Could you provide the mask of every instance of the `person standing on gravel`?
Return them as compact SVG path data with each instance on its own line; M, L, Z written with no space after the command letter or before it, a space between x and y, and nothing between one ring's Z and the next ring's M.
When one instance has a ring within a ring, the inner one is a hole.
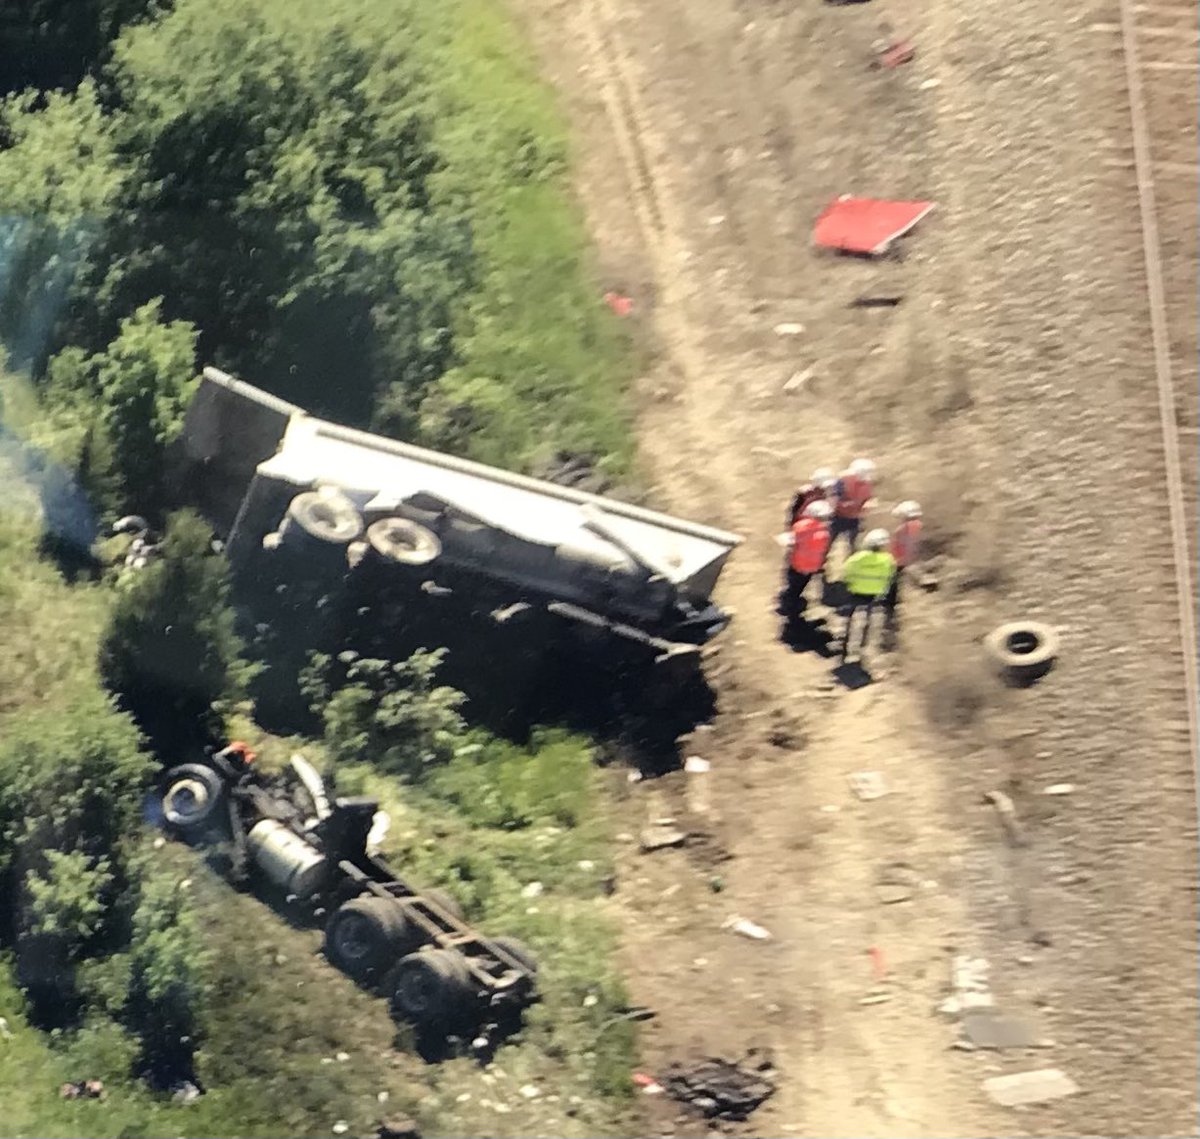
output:
M834 472L828 468L818 468L812 475L809 481L798 489L791 502L785 524L789 528L793 527L802 516L809 505L815 502L825 501L830 498L837 482Z
M831 527L830 551L840 537L845 534L852 554L856 547L862 516L873 502L876 467L870 459L856 458L837 480L834 490L835 512Z
M797 621L807 604L803 594L813 576L822 570L829 544L829 532L828 521L833 511L827 502L818 500L808 504L803 513L792 526L791 539L785 573L785 585L782 598L781 612L789 623Z
M890 549L896 565L891 585L884 600L885 613L889 625L894 625L899 602L901 580L906 569L916 563L920 556L920 541L922 526L922 510L919 502L908 500L898 504L891 513L901 520L891 534Z
M863 615L863 627L858 650L860 658L868 643L871 619L876 604L887 596L896 570L896 561L888 549L891 534L885 529L873 529L865 536L863 549L851 555L844 565L844 581L847 593L846 625L843 638L841 658L843 665L848 659L854 622L857 614Z

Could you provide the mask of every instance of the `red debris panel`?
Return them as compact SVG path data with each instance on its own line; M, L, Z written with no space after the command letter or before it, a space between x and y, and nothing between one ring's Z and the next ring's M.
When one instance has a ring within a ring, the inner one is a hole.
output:
M897 40L879 52L876 65L884 68L891 69L912 61L915 56L915 48L910 40Z
M919 201L897 201L860 198L842 195L817 218L814 230L814 241L819 246L851 253L878 255L886 252L892 242L909 231L934 208L935 203Z
M628 316L632 309L633 303L630 298L611 291L604 294L604 301L616 315L623 317Z

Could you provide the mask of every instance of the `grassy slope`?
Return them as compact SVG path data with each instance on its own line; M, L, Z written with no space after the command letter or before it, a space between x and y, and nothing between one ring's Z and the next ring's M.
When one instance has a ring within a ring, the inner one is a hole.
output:
M545 998L520 1041L504 1049L489 1072L461 1062L430 1069L391 1049L392 1030L382 1003L365 997L314 955L318 937L291 928L253 899L235 895L180 851L180 876L191 875L217 960L216 1005L203 1065L214 1091L186 1109L156 1100L120 1077L129 1047L111 1027L85 1034L73 1043L49 1040L26 1026L6 971L0 968L0 1009L14 1036L0 1043L0 1098L4 1135L321 1135L342 1118L357 1132L391 1110L410 1111L436 1134L595 1135L626 1132L633 1033L611 1017L624 998L608 952L614 935L601 891L609 857L602 795L582 742L558 739L536 761L512 752L491 757L484 766L464 761L420 794L404 794L361 772L359 778L389 802L395 816L390 852L420 882L449 884L484 928L526 938L543 961ZM583 229L563 176L564 128L551 96L531 72L524 49L497 0L448 0L424 34L444 79L440 140L450 160L440 191L467 200L486 268L480 293L463 306L465 365L448 385L487 380L489 410L469 446L475 456L508 465L563 447L603 452L612 471L627 467L631 448L620 395L629 371L627 348L587 270ZM94 645L106 611L106 595L100 587L67 587L35 557L36 507L32 496L8 493L0 520L0 624L8 650L0 658L0 718L34 701L67 700L94 679ZM104 1104L61 1102L55 1092L60 1081L96 1074L112 1091ZM26 391L6 386L7 425L38 427ZM520 139L534 180L493 162L512 137ZM526 900L520 890L535 879L545 885L544 896ZM512 830L514 812L527 822Z

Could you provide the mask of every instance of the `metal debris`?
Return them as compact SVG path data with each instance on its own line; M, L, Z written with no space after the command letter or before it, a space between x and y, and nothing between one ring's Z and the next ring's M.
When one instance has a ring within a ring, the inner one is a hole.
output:
M662 849L682 846L687 842L687 833L668 825L657 824L642 829L640 836L640 845L643 852L651 852Z
M890 791L883 774L877 771L859 771L849 774L848 779L851 788L860 800L871 801L886 796Z
M684 770L689 773L696 774L708 773L711 769L711 763L699 756L692 755L687 757L684 764Z
M784 322L774 326L774 331L776 335L783 337L787 337L799 335L804 332L804 325L796 322Z
M878 898L883 904L894 904L910 900L915 894L919 879L914 869L904 863L890 863L881 867L877 874L875 887Z
M1015 807L1010 797L1002 791L989 791L984 795L984 799L995 807L1000 817L1001 823L1011 844L1016 847L1025 846L1025 838L1017 816Z
M1075 785L1070 783L1061 783L1048 786L1043 790L1043 795L1058 796L1070 795L1076 790Z
M750 1114L776 1091L774 1066L769 1059L761 1058L752 1050L740 1063L732 1063L720 1058L706 1058L688 1066L673 1064L660 1079L671 1098L688 1104L708 1118L738 1121L746 1120Z
M1034 1024L1022 1019L1010 1016L987 1009L974 1009L963 1016L962 1027L965 1037L975 1048L1002 1050L1015 1048L1046 1047L1048 1043Z
M1080 1089L1074 1081L1058 1069L1043 1069L993 1077L982 1081L982 1087L992 1100L1002 1106L1016 1106L1046 1102L1078 1093Z
M767 929L747 919L734 915L724 921L722 927L749 939L763 941L769 940L773 937Z

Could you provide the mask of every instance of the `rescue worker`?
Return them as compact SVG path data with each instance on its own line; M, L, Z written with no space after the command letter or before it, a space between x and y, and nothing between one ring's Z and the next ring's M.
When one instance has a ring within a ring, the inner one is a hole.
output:
M888 623L894 624L899 601L900 586L905 570L919 561L922 511L920 504L912 500L906 500L895 507L892 514L901 520L891 534L890 549L896 564L891 586L884 602Z
M827 500L831 495L837 481L833 471L828 468L818 468L812 475L809 481L799 488L792 500L785 525L790 528L802 517L806 507L813 502Z
M844 565L843 578L847 593L847 612L841 659L844 665L849 655L852 630L856 614L863 614L863 628L859 646L859 657L868 644L871 619L875 605L886 597L890 589L896 568L895 559L888 550L890 535L886 529L873 529L865 536L863 549L851 555Z
M831 528L831 551L841 534L847 537L851 552L855 551L862 517L873 501L876 467L870 459L856 458L838 479L834 489L835 501L835 512Z
M782 613L789 622L796 621L806 607L804 592L813 576L822 570L829 543L828 521L833 511L826 501L818 500L808 504L793 526L785 573Z

